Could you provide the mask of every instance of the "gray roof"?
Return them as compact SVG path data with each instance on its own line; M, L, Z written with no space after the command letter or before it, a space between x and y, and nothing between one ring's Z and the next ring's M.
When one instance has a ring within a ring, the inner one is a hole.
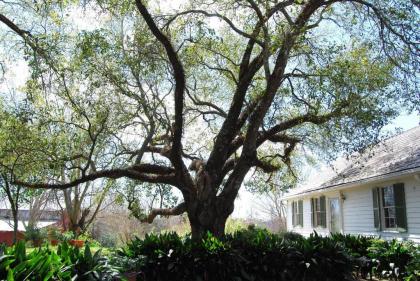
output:
M420 125L409 130L385 140L369 149L362 154L357 156L353 162L342 170L335 176L319 186L314 186L301 190L291 191L288 195L295 195L303 193L307 193L312 191L334 187L341 185L360 181L371 178L378 177L395 173L418 168L420 167Z
M61 211L55 210L42 210L38 218L41 221L57 221L61 220ZM12 210L10 209L0 209L0 219L5 220L11 220L13 219ZM19 210L18 215L18 219L21 220L25 221L29 220L30 215L30 211L28 210Z

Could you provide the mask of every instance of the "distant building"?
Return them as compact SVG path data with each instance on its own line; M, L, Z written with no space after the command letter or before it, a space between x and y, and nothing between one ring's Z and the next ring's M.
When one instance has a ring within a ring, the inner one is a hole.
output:
M314 231L326 235L332 232L381 236L387 238L409 239L420 243L420 127L416 127L401 134L388 139L360 156L351 164L334 177L323 184L302 189L291 190L285 197L287 201L287 229L307 236Z
M3 243L10 245L13 243L13 217L11 209L0 209L0 244ZM42 228L54 225L58 226L62 226L63 217L61 211L53 210L43 210L39 215L39 219L37 222L37 227ZM18 215L18 239L23 239L24 237L25 227L28 223L30 214L30 210L19 210Z

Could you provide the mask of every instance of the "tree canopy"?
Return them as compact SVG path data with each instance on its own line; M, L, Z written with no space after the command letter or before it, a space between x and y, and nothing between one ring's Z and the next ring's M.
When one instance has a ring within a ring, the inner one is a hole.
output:
M226 220L233 210L233 204L246 175L250 172L286 174L294 170L294 159L305 147L333 156L342 151L350 153L377 141L381 129L404 108L419 110L417 82L419 46L419 5L417 1L341 0L255 0L182 1L174 8L166 7L164 1L18 1L10 2L0 0L0 12L2 47L8 55L25 59L30 68L30 76L24 87L15 93L18 103L4 102L4 112L12 115L16 107L24 108L24 116L18 119L19 135L8 125L2 124L0 138L7 135L7 142L0 161L13 175L17 184L32 188L64 189L102 178L126 178L146 183L171 185L182 193L183 201L173 208L153 210L150 215L176 215L187 212L191 223L193 237L200 237L206 230L222 236ZM9 60L5 54L1 66L7 72ZM27 167L15 171L16 166Z

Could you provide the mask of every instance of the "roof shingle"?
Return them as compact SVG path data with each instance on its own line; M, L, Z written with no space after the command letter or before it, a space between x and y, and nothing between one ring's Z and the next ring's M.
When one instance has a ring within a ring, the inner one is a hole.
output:
M385 140L369 149L364 153L355 157L354 161L342 170L335 176L320 185L298 190L291 190L288 195L295 195L303 193L307 193L316 190L325 189L344 184L360 181L369 178L395 173L420 167L420 125L409 130Z

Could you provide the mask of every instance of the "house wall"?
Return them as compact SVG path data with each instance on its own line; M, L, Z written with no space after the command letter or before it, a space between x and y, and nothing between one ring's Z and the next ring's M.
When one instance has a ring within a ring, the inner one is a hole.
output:
M13 245L13 231L0 231L0 244L4 244L3 243L9 246ZM22 240L24 239L24 235L22 232L18 232L17 235L17 240Z
M311 220L311 213L310 198L324 195L328 198L336 197L340 197L340 191L344 196L346 200L341 200L342 212L342 224L344 233L354 234L373 235L380 236L387 239L391 238L408 239L420 243L420 181L415 179L413 175L405 177L397 178L393 180L378 182L373 184L363 185L351 188L333 191L316 193L288 201L288 205L287 226L288 230L300 233L306 236L313 232ZM374 228L372 188L377 187L384 186L404 182L408 231L404 233L382 231L378 232ZM304 216L303 221L304 227L292 227L292 214L291 201L299 199L303 199ZM330 232L328 227L325 229L315 229L319 234L326 235ZM327 227L330 223L329 218L329 206L327 201Z

